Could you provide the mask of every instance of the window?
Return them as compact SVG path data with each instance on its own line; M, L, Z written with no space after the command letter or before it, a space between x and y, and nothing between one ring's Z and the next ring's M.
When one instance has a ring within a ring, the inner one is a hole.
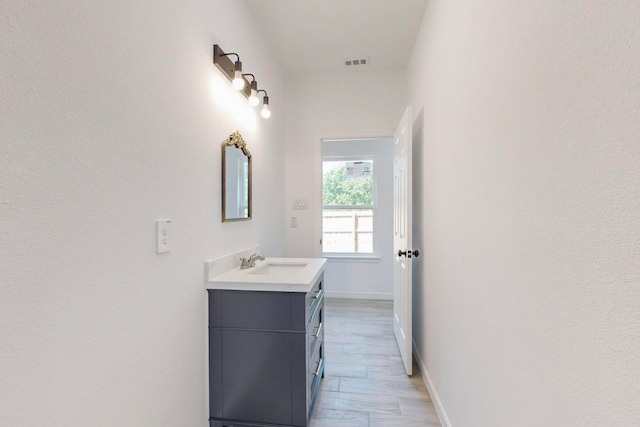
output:
M323 254L373 254L374 224L374 164L373 159L351 159L323 158L323 190L322 195L323 205L322 238Z

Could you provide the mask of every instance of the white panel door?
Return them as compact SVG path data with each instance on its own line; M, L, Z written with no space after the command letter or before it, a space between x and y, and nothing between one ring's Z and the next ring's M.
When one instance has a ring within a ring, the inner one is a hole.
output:
M408 106L394 135L394 255L394 293L393 312L394 330L407 375L412 375L412 271L411 232L412 218L411 214L412 206L412 160L411 156L412 146L411 108Z

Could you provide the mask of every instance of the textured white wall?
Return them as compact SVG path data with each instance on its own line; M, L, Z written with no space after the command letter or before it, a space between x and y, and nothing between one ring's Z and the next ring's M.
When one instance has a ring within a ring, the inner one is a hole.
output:
M636 1L526 2L500 1L470 2L433 0L428 8L408 72L408 96L416 114L414 128L417 181L416 245L425 251L416 266L414 338L448 419L455 427L640 425L640 129L640 3Z
M405 108L406 77L402 69L377 72L330 74L288 77L286 88L287 93L286 150L286 181L285 192L286 222L294 214L298 219L298 227L292 228L285 224L285 252L287 256L322 256L320 243L321 233L321 139L392 136ZM331 289L337 292L371 292L364 283L356 283L360 267L354 266L355 270L349 270L349 277L354 278L347 287ZM294 199L308 199L310 209L303 211L290 209ZM384 286L377 286L374 292L386 292Z
M206 426L206 324L203 261L258 244L270 255L283 254L283 224L284 100L283 80L242 2L192 0L185 2L28 2L0 1L0 93L0 417L0 426ZM221 224L220 142L236 129L242 132L254 157L255 213L253 221ZM246 70L255 73L270 93L273 117L263 122L212 65L212 44L217 42L228 51L240 52ZM155 219L173 219L173 249L169 254L155 255Z

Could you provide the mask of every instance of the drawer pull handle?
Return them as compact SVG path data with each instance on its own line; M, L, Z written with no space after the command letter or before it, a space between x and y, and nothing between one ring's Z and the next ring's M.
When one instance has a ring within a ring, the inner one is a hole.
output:
M320 359L317 363L318 363L318 367L316 371L312 373L314 374L313 375L317 377L319 376L321 371L322 371L322 367L324 362L324 359Z
M323 325L322 322L319 325L317 330L315 334L312 334L313 337L318 338L320 336Z
M324 290L322 289L323 290L319 290L316 295L311 298L318 300L321 299L321 298L323 294Z

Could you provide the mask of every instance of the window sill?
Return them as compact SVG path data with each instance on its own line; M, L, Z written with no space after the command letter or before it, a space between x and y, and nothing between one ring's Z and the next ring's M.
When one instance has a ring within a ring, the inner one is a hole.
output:
M326 253L322 255L323 258L327 258L329 262L366 262L370 263L375 262L379 262L381 258L375 254L366 254L362 255L358 254L326 254Z

